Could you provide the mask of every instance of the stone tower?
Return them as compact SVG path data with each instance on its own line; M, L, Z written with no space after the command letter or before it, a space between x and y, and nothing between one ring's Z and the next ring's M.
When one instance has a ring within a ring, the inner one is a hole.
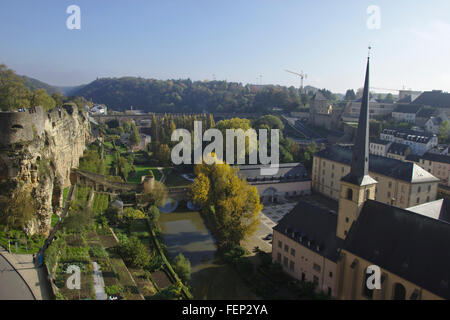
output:
M339 203L338 221L336 234L340 239L345 239L352 224L358 217L361 209L364 203L367 199L374 199L375 195L377 181L370 177L368 172L369 170L369 70L370 58L368 58L367 63L366 75L360 114L356 138L352 154L351 169L350 173L341 179L341 187Z

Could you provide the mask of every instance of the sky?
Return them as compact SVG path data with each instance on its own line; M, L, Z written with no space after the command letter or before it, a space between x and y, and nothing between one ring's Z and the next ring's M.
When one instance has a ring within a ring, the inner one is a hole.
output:
M85 84L102 77L136 76L160 79L224 80L243 83L274 84L299 87L300 79L284 70L304 71L308 76L304 84L343 93L350 88L357 89L363 86L366 57L371 44L371 86L376 88L426 90L438 89L450 92L450 0L340 0L79 0L1 0L0 5L0 61L18 73L30 76L53 85L66 86ZM69 5L78 5L81 11L81 30L69 30L65 24L70 15L66 11ZM374 5L379 8L379 29L369 28L367 24L377 17L367 9Z

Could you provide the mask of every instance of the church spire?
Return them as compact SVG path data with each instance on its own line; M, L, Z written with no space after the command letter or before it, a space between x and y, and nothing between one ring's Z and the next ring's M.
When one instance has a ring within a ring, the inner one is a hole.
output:
M377 182L368 175L369 167L369 92L369 73L370 57L368 57L367 64L364 88L362 99L358 126L355 143L353 150L351 165L351 170L349 174L343 178L343 180L359 186L375 183Z

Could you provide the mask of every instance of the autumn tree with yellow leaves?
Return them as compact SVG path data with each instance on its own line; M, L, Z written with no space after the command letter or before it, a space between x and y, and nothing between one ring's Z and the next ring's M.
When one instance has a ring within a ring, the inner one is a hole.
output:
M262 208L256 187L249 185L245 179L241 179L238 175L238 169L230 167L228 164L214 164L212 165L202 164L196 166L194 170L197 176L190 188L190 194L194 202L202 206L202 211L213 230L219 249L228 249L240 245L240 242L255 232L259 224L259 219L258 215Z

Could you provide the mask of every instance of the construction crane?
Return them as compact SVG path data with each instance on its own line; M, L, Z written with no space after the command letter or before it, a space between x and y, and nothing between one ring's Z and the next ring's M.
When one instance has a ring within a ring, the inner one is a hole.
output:
M305 74L302 70L301 73L294 72L289 70L284 70L287 72L295 75L300 77L301 81L300 89L300 93L303 93L303 85L304 79L307 79L307 74Z

